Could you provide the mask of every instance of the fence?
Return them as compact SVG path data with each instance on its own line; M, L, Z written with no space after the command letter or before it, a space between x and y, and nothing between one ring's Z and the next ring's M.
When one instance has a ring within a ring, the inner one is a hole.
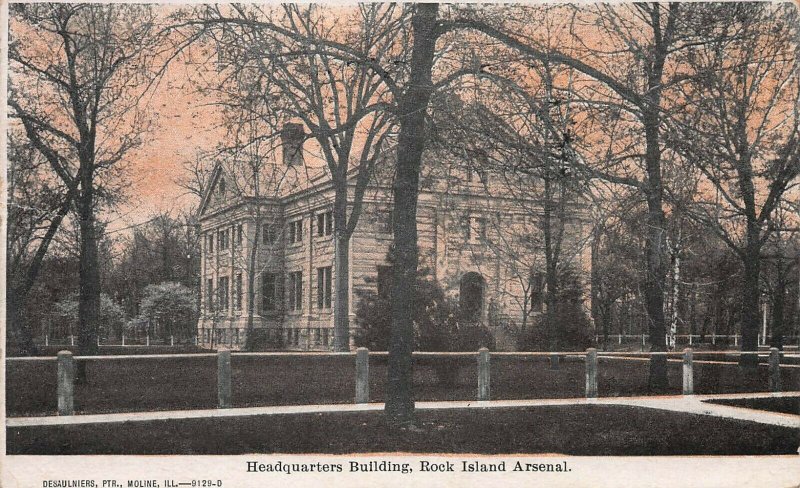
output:
M738 346L742 336L738 334L728 335L711 333L713 334L679 334L674 336L676 344L692 345L699 344L709 344L716 345L718 342L722 344L732 344ZM638 344L644 347L648 344L649 334L609 334L607 337L609 343L615 343L619 345L628 344ZM800 336L785 336L783 340L784 344L795 344L800 347ZM766 346L768 337L759 333L757 341L760 346ZM604 338L602 335L595 335L595 344L601 344ZM665 334L665 342L669 345L669 336Z
M127 336L123 333L118 340L113 340L107 337L97 336L97 346L131 347L152 346L156 345L173 347L184 345L198 345L198 336L186 337L176 337L172 335L167 338L162 337L156 338L149 335ZM40 338L37 342L47 347L54 346L75 346L78 341L77 337L73 335L57 337L52 338L46 334L43 339Z
M532 356L549 357L551 370L559 368L559 358L572 357L582 358L585 366L585 384L584 393L586 398L598 398L598 358L618 359L633 358L645 359L657 355L682 357L682 394L694 395L694 351L688 347L681 353L668 352L628 353L597 352L593 347L584 352L491 352L484 348L476 352L415 352L414 357L477 357L477 371L476 400L488 402L491 398L491 357L518 356ZM215 353L126 356L94 356L74 357L70 351L60 351L57 356L57 402L59 415L74 415L74 395L75 361L105 359L110 360L152 358L202 357L216 358L217 408L232 408L231 350L221 350ZM353 399L356 404L370 403L369 367L369 357L388 357L388 352L370 352L362 347L356 351L348 353L233 353L241 357L310 355L315 356L355 356L355 389ZM771 348L768 354L754 353L762 357L768 356L768 391L775 392L781 391L781 380L780 376L781 354L787 354L775 348ZM32 358L8 358L8 361L46 361L54 358ZM701 352L705 355L723 354L728 355L743 354L738 351Z

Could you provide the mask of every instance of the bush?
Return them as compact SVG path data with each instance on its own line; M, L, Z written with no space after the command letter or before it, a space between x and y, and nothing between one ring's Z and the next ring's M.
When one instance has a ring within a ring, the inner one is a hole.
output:
M423 276L418 277L414 293L415 308L412 312L414 324L414 349L420 351L445 352L476 351L483 346L494 350L495 344L491 332L484 326L480 325L460 323L457 304L447 298L438 283ZM362 293L356 307L356 321L359 326L355 339L356 345L374 350L388 350L391 326L391 302L389 297L381 297L374 293ZM458 373L456 362L453 358L436 359L430 361L440 383L450 385L455 383Z
M106 294L102 293L100 296L100 305L99 328L98 333L101 337L120 336L125 320L123 309ZM79 320L78 315L79 303L77 294L73 293L63 300L56 303L54 307L56 315L64 320L72 334L77 334L79 330L78 324Z

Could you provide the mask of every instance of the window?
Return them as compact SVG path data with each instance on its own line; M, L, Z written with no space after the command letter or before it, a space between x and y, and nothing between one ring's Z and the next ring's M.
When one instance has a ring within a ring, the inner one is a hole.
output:
M219 279L218 294L219 304L219 308L222 312L228 309L229 299L229 277L220 277Z
M277 309L278 301L278 275L274 273L264 273L262 276L262 311L273 311Z
M207 312L213 312L214 310L213 282L213 278L208 278L206 286L206 308Z
M384 298L389 298L392 284L392 266L377 266L377 292L379 297Z
M206 237L207 243L207 250L210 254L214 252L214 238L213 233L209 233Z
M473 182L480 181L480 183L485 185L488 181L486 172L480 169L469 167L467 170L467 182Z
M288 228L288 237L289 243L295 243L302 242L303 227L302 226L302 220L295 220L297 221L290 222Z
M289 302L288 306L289 310L293 310L297 311L302 309L302 271L298 271L289 273Z
M218 246L220 251L228 249L229 245L229 239L230 233L229 235L230 229L226 229L218 231Z
M242 225L241 223L237 225L236 230L235 243L236 247L241 248L243 244L243 223Z
M379 232L392 233L393 231L393 213L391 209L386 209L379 211L376 217L377 227Z
M542 273L535 273L531 275L530 282L531 297L530 300L530 312L543 312L544 308L544 298L545 280Z
M322 343L325 347L329 345L329 329L327 328L323 328L322 331Z
M242 277L242 273L237 273L235 277L234 288L235 292L235 297L234 306L235 310L239 311L242 310L243 288Z
M467 231L467 240L472 243L478 243L484 241L487 235L487 219L483 217L470 217L468 222Z
M277 240L277 234L275 225L270 223L264 223L262 226L262 244L274 244Z
M331 309L331 298L332 286L331 279L332 269L329 265L328 267L322 267L318 268L317 279L318 277L317 288L317 307L320 309Z
M332 234L333 230L333 222L332 211L317 214L317 236L328 236Z

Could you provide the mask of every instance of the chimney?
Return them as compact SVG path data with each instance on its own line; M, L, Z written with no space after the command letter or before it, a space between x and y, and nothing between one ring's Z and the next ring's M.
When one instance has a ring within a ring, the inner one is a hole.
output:
M283 161L286 166L304 163L303 152L303 144L305 136L304 128L303 124L299 123L288 122L284 124L281 132L281 136L283 148Z

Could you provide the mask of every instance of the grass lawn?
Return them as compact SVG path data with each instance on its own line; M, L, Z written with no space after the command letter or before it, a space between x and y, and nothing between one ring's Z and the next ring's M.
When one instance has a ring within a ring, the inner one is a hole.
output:
M172 420L115 424L93 424L76 426L7 428L8 454L180 454L309 453L327 453L332 454L382 452L503 454L520 453L558 453L576 455L731 455L796 454L799 433L792 429L711 417L630 407L589 405L481 410L443 410L418 412L419 432L387 430L382 412L332 413L205 419Z
M800 415L800 396L795 397L781 397L767 398L745 399L724 399L707 401L710 403L762 410L773 412Z
M211 357L162 358L88 360L89 385L75 385L75 408L78 413L90 413L207 408L216 408L216 359ZM233 406L352 403L354 395L355 360L353 356L239 357L232 357ZM582 358L563 358L559 370L550 370L547 357L512 358L503 356L491 358L491 395L493 399L550 398L580 397L584 396L585 374ZM6 402L8 416L53 415L56 411L56 361L8 361L6 372ZM477 398L477 359L470 357L445 359L415 358L414 390L415 400L471 400ZM695 364L695 392L699 394L760 391L767 391L767 368L760 368L754 373L744 373L735 365L711 365ZM600 358L598 370L599 392L601 396L647 395L648 362ZM370 396L373 401L383 401L387 372L386 357L373 357L370 361ZM681 363L669 363L669 390L657 393L677 394L681 392ZM782 383L786 390L797 390L800 368L782 369ZM440 383L435 371L436 364L457 371L455 382L449 385Z

